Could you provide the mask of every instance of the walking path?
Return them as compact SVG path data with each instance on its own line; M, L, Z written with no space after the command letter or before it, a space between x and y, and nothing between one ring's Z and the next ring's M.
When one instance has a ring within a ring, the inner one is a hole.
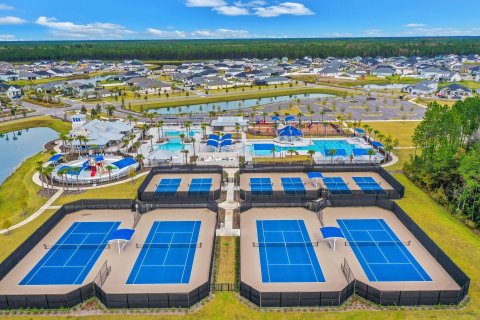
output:
M0 234L4 234L8 231L11 231L23 226L34 220L43 214L47 210L53 209L56 210L62 206L52 206L53 203L62 195L64 191L63 187L53 187L57 192L40 208L34 213L24 220L14 225L7 230L7 229L0 230ZM131 181L131 179L125 179L108 184L96 186L88 187L80 187L79 190L87 190L103 188L121 184ZM39 176L39 174L37 171L32 178L33 182L42 187L42 183ZM150 171L146 171L137 175L133 178L134 180L142 177L148 174Z
M24 220L14 225L8 229L6 229L0 230L0 234L3 234L9 231L11 231L21 227L29 223L37 218L45 212L45 210L52 209L56 208L56 206L51 207L51 204L55 202L62 194L64 190L62 189L64 188L59 188L55 194L49 199L48 199L46 203L34 213L30 216Z
M235 186L233 177L238 169L236 168L225 168L224 170L226 171L229 177L229 181L227 185L227 194L226 201L218 205L225 210L225 219L224 224L222 228L216 230L217 236L240 236L240 229L233 229L234 210L238 209L238 204L239 203L235 202L234 196Z

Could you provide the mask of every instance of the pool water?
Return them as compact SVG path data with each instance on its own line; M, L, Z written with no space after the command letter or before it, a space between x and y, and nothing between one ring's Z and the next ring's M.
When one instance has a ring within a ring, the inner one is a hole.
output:
M186 130L168 130L163 132L166 137L179 137L182 132L185 136L186 134ZM198 132L197 130L190 130L190 135L191 137L195 135L195 133L199 133Z
M187 149L187 146L181 143L181 139L170 138L168 142L165 144L158 144L153 147L154 150L167 150L173 152L177 152L182 150Z
M308 146L283 146L275 145L275 151L279 152L291 150L298 151L304 151L313 150L325 156L329 156L325 153L325 149L344 149L348 157L353 153L352 149L359 149L363 148L355 144L351 144L344 140L312 140L312 144ZM255 145L263 145L258 143L250 145L250 152L254 155L271 155L271 150L255 150Z

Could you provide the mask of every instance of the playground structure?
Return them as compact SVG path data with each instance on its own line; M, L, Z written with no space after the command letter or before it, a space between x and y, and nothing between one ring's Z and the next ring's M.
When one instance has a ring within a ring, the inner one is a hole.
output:
M126 158L97 154L66 163L61 163L56 165L52 173L52 177L55 181L60 182L74 184L86 184L104 182L113 180L117 180L128 175L129 170L137 170L139 165L138 162L131 158Z

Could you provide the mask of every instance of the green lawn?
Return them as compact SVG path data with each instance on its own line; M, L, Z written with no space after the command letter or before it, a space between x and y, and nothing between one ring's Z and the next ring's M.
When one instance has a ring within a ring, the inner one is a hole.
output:
M386 136L391 135L395 140L395 138L399 140L399 147L408 147L413 146L412 139L413 134L415 129L420 122L421 121L385 121L383 122L365 122L362 124L367 124L373 128L379 131Z
M40 116L38 117L26 118L0 123L0 133L3 133L18 130L29 128L40 127L48 127L58 132L67 133L71 130L71 123L50 117L51 116Z
M11 231L9 235L4 234L0 236L0 243L2 244L0 247L0 261L2 261L13 251L30 236L33 232L39 228L56 210L45 210L42 215L28 224L15 230Z
M0 218L6 217L14 224L23 220L40 208L47 200L47 199L38 195L41 188L32 181L32 177L35 172L36 161L46 161L50 156L49 154L39 153L23 162L15 172L0 185Z
M394 154L398 157L399 161L391 166L385 167L386 170L391 170L389 171L398 170L403 170L403 168L406 162L410 161L410 156L414 154L414 149L396 149L398 150L394 150Z
M83 199L134 199L137 194L137 190L140 186L140 185L146 176L133 180L133 183L130 181L117 185L96 189L89 190L83 193L74 195L70 195L62 196L55 201L53 205L60 205L71 202Z
M186 97L167 99L161 102L145 103L140 103L132 104L132 110L139 111L142 105L144 110L160 108L164 108L197 104L212 103L216 103L230 101L252 99L271 97L286 95L291 95L309 93L321 93L335 95L340 95L344 93L340 90L312 88L290 88L286 89L278 89L273 91L260 90L256 92L244 93L225 94L217 96L203 97L191 97L193 96Z

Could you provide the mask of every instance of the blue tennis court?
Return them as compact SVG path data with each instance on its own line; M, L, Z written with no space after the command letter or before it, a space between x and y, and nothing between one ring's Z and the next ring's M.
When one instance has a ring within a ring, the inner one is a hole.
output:
M303 220L257 220L256 224L257 226L258 243L253 245L259 246L260 259L262 278L262 282L326 282L316 255L313 248L315 244L311 242Z
M88 274L105 248L107 244L110 234L118 228L121 222L77 222L72 224L68 230L63 235L54 245L50 246L44 245L48 250L46 254L35 266L18 285L81 285Z
M209 194L212 184L213 179L211 178L193 178L189 187L188 194L192 196L204 196Z
M273 190L271 180L270 178L250 178L250 183L251 191L253 195L271 195L273 194Z
M354 253L361 265L368 279L373 282L382 281L431 281L430 277L407 249L408 242L401 242L383 219L351 219L346 220L337 220L337 221Z
M352 178L360 188L363 191L367 194L385 193L385 192L377 182L371 177L354 177Z
M324 176L323 181L327 188L331 193L332 194L350 194L352 193L348 186L341 177L325 177Z
M298 195L305 194L305 187L301 179L301 178L296 177L290 178L292 177L284 177L286 178L281 178L282 186L284 190L285 194L292 195Z
M177 178L173 179L161 179L160 183L157 185L156 192L155 190L156 195L167 196L175 195L180 185L182 179L178 179Z
M153 224L151 229L144 244L137 244L137 246L142 248L140 253L127 280L127 284L176 284L189 283L192 268L196 250L200 246L197 242L201 225L201 221L158 221Z

